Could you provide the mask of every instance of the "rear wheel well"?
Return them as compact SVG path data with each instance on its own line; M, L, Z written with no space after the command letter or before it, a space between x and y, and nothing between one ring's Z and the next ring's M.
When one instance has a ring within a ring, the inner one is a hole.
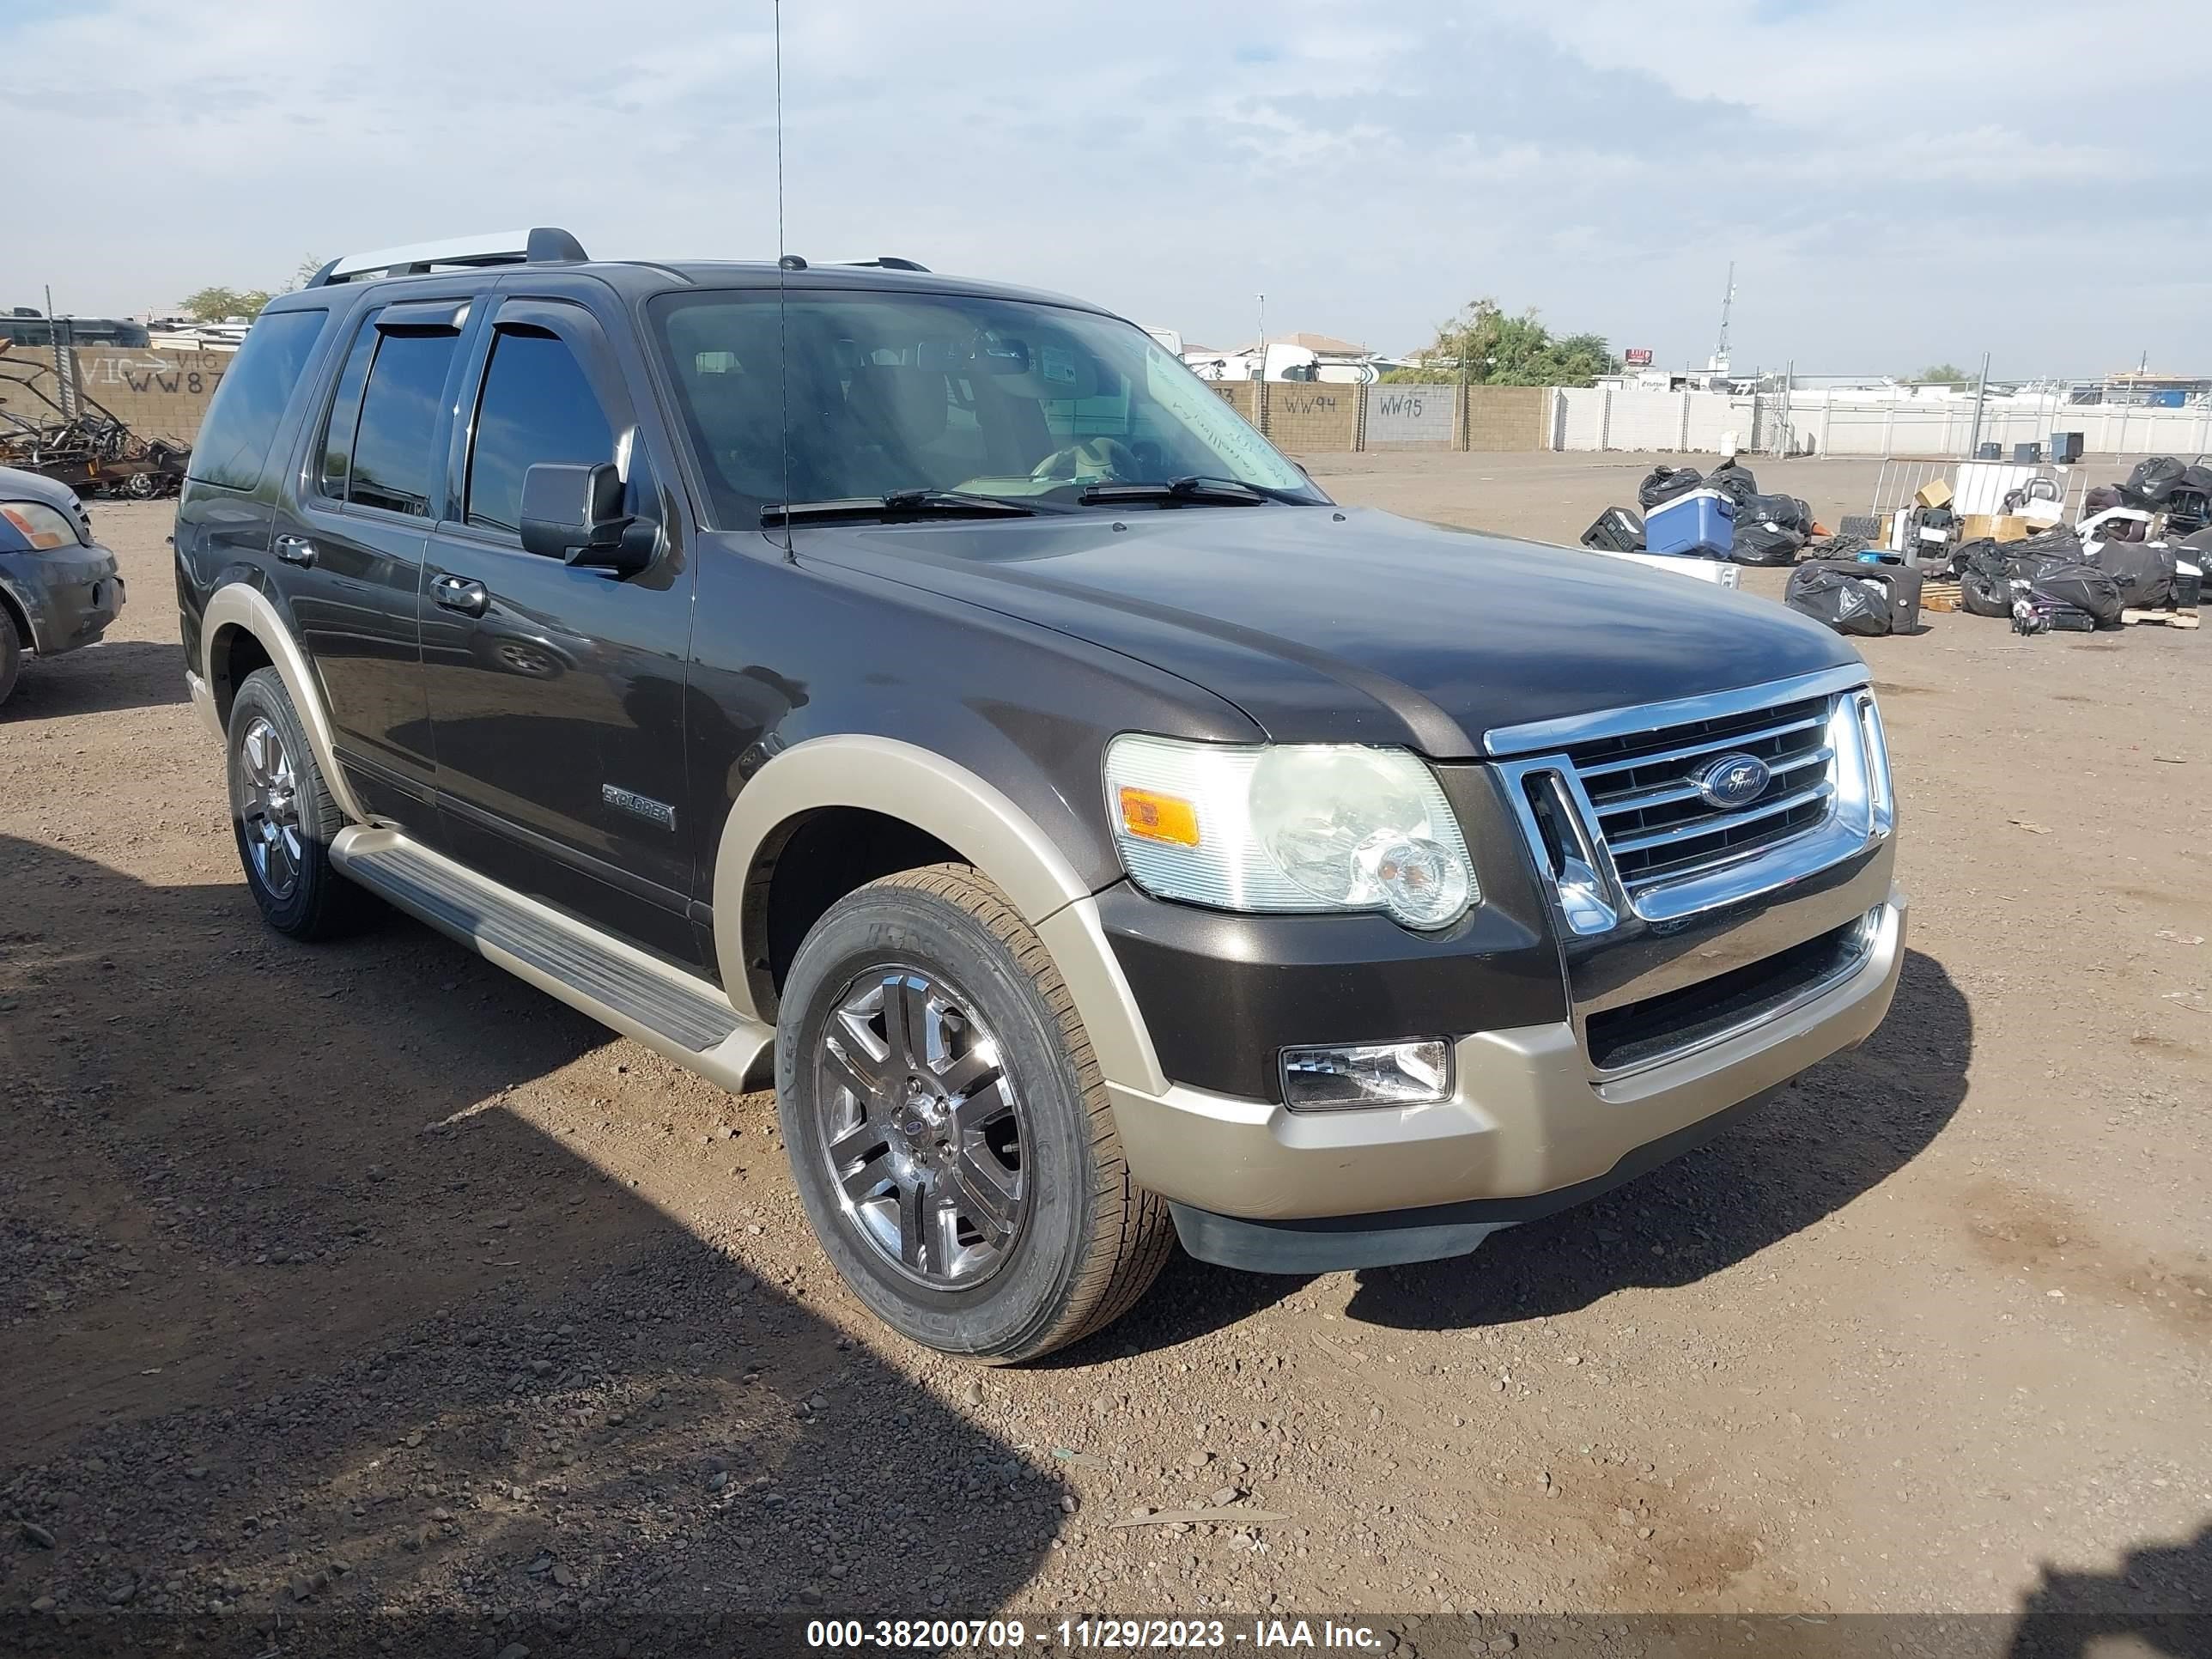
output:
M234 624L222 628L214 639L209 653L210 688L219 718L227 730L233 702L240 686L252 672L273 665L273 659L259 639L246 628Z
M763 1017L775 1019L787 972L805 935L833 903L867 883L902 871L966 860L938 838L892 816L858 808L834 807L809 811L785 823L763 846L750 872L744 901L744 931L750 960L744 965Z

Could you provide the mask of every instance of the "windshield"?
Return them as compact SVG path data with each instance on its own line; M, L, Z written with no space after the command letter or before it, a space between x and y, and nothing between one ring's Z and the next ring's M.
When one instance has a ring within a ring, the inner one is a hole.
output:
M1182 363L1130 324L1081 310L973 296L791 290L780 327L775 290L663 296L652 313L720 524L755 525L769 505L868 499L905 491L951 492L1075 510L1095 486L1158 484L1163 505L1190 501L1164 487L1188 478L1234 481L1282 501L1326 502L1304 474ZM788 384L779 374L779 340L789 343ZM778 428L788 407L788 450Z

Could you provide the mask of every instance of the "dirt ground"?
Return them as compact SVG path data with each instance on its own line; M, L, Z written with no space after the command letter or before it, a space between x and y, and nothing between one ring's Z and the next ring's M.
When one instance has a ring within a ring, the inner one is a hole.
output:
M1869 641L1901 787L1912 951L1894 1014L1869 1045L1808 1072L1772 1109L1702 1151L1583 1209L1498 1236L1464 1261L1305 1280L1242 1276L1178 1260L1136 1316L1036 1368L981 1372L905 1347L844 1293L805 1232L764 1096L728 1097L399 917L337 946L296 947L261 928L234 861L216 749L185 703L161 507L97 506L94 525L123 558L131 600L107 644L26 672L0 734L0 1650L331 1650L348 1630L410 1650L493 1653L574 1632L573 1652L675 1651L678 1628L755 1652L795 1613L1479 1612L1510 1637L1516 1618L1557 1611L2212 1612L2212 635L2160 631L2019 641L1998 623L1938 615L1922 635ZM1650 457L1309 457L1340 498L1560 541L1632 490ZM1759 469L1826 515L1863 508L1870 466L1807 462ZM1137 1511L1216 1501L1279 1520L1115 1526Z

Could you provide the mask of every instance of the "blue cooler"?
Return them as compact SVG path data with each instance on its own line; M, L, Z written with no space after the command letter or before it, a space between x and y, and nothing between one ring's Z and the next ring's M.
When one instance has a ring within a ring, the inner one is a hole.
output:
M1668 501L1650 510L1645 521L1646 550L1654 554L1725 558L1732 550L1736 503L1717 489L1700 488Z

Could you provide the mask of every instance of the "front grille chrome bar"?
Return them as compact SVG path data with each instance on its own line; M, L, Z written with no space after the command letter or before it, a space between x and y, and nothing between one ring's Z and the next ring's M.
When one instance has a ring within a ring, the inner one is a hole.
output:
M1715 832L1712 820L1699 819L1681 826L1646 834L1608 840L1608 848L1616 855L1680 843L1712 836ZM1832 787L1825 781L1808 788L1783 795L1729 814L1723 822L1730 828L1789 812L1814 801L1826 799L1833 793Z
M1571 727L1578 747L1651 736L1661 746L1641 754L1577 757L1571 750L1512 757L1494 763L1539 872L1548 879L1559 917L1570 934L1590 939L1621 928L1631 915L1646 923L1668 923L1778 891L1867 849L1892 832L1893 800L1879 718L1863 666L1737 692L1510 730L1506 734ZM1765 744L1790 744L1808 731L1820 733L1817 746L1777 754L1770 763L1773 792L1742 809L1698 811L1702 787L1686 777L1593 798L1589 779L1678 765ZM1749 726L1668 744L1662 712L1701 725L1754 720ZM1762 725L1754 719L1761 710L1804 703L1814 696L1825 700L1821 712ZM1675 821L1647 825L1642 813L1675 813ZM1684 856L1655 863L1646 855L1681 848Z

